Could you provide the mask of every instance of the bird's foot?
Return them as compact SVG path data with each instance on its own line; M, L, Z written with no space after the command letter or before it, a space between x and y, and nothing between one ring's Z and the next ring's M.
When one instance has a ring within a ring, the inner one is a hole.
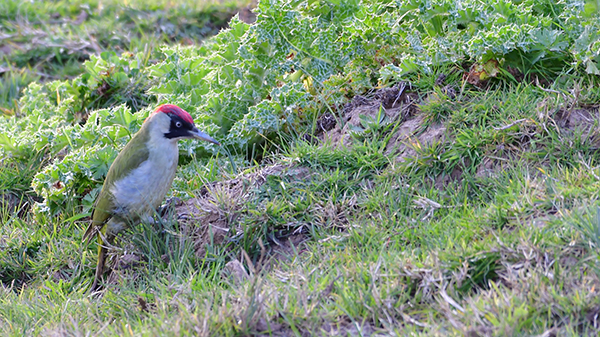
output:
M101 296L105 288L104 284L110 280L110 277L112 273L112 269L108 268L101 277L97 278L95 278L92 285L90 289L90 293L96 296Z
M182 200L176 197L173 197L168 199L164 205L160 206L157 212L161 218L163 218L169 214L173 214L176 206L179 206L183 204Z

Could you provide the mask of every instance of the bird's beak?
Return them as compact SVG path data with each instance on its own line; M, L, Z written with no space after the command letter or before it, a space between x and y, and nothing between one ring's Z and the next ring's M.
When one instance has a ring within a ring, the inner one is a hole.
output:
M190 135L195 138L203 140L217 145L221 145L218 141L214 139L205 133L199 130L196 127L192 127L194 128L190 131Z

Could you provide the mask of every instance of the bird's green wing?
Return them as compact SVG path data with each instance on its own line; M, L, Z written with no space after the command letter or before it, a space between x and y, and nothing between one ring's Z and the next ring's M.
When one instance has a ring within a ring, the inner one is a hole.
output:
M148 133L143 126L142 128L121 151L112 164L107 174L101 191L94 204L91 223L83 237L83 241L88 240L95 236L98 232L110 218L114 203L110 190L116 181L120 180L148 159L149 155L149 151L146 145L148 140Z

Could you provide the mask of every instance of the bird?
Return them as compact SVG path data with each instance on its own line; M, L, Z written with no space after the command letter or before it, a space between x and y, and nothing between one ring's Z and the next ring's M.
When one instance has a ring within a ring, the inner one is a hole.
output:
M152 217L170 189L175 176L178 162L178 141L182 139L198 139L219 145L220 143L205 133L197 129L190 114L176 105L165 104L159 106L143 123L140 129L124 147L110 166L101 190L93 206L90 225L83 236L83 242L91 242L94 237L98 237L98 259L94 279L91 289L92 293L99 289L105 266L106 255L116 236L128 227L144 221L152 221Z

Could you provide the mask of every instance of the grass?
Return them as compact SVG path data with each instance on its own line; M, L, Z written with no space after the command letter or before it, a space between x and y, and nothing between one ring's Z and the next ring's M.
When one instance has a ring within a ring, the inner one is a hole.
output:
M238 221L243 238L232 246L214 245L209 259L197 259L188 238L180 237L176 230L136 229L132 245L144 261L99 298L87 294L95 260L92 252L78 240L86 224L67 221L51 228L31 219L19 220L1 230L5 248L0 258L4 266L14 266L15 282L4 282L0 311L5 331L8 335L77 334L99 330L102 335L184 335L190 332L214 335L243 335L269 332L295 335L305 331L327 334L356 334L383 331L399 334L448 335L471 333L501 335L540 334L555 327L564 336L594 333L593 314L598 311L598 254L595 248L598 241L597 197L600 181L584 164L545 166L543 175L533 167L517 164L491 178L467 177L442 189L432 187L426 179L381 170L342 166L350 153L331 149L326 154L314 146L299 143L271 160L278 163L295 162L311 171L310 179L273 178L241 206L246 208ZM310 238L271 269L258 264L261 253L259 241L266 246L269 234L292 221L307 227ZM246 267L254 272L249 280L241 283L223 276L224 263L233 257L246 262ZM251 234L264 223L264 233ZM172 254L165 264L163 254Z
M397 125L370 119L369 132L353 137L353 146L348 148L325 142L314 144L291 138L259 163L234 162L225 152L201 163L193 158L181 165L171 193L184 199L198 197L215 227L226 225L227 234L214 231L201 232L202 223L164 219L153 225L142 224L123 235L113 256L117 269L101 297L89 294L96 261L95 246L80 243L88 222L82 218L47 218L27 211L37 200L28 183L46 160L43 153L23 156L36 162L4 157L0 171L0 334L8 336L39 335L165 335L242 336L253 335L411 335L444 336L597 335L599 327L600 292L600 226L598 132L598 79L594 76L562 74L545 88L529 81L494 80L484 89L466 85L453 67L436 70L433 74L408 79L422 99L415 117L423 118L418 135L442 125L446 136L428 143L413 142L414 154L401 161L392 149ZM62 17L79 13L81 3L48 3L42 12L9 1L4 22L26 17L29 25L42 26L57 11ZM159 2L149 15L155 20L193 13L183 2ZM90 10L104 26L111 10L131 12L145 3L135 1L128 10L112 4L89 3ZM57 68L56 76L67 76L70 60L59 64L54 53L42 52ZM34 72L22 69L2 78L26 84ZM229 262L238 260L245 267L247 278L230 272ZM446 83L456 96L435 83L440 74L447 74ZM157 39L138 22L139 38ZM580 119L577 111L589 112L590 119ZM10 54L11 63L19 59L19 54ZM197 34L183 27L184 34Z

